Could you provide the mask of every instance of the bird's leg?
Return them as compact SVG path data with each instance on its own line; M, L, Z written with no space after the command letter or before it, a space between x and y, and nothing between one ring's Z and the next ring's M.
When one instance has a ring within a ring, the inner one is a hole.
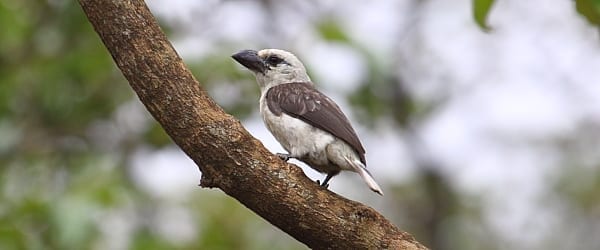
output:
M290 154L280 153L275 154L282 160L286 162L291 158L292 158Z
M327 188L329 187L329 184L328 183L331 178L337 174L338 173L329 173L324 180L322 184L321 185L317 179L317 184L319 184L324 187Z

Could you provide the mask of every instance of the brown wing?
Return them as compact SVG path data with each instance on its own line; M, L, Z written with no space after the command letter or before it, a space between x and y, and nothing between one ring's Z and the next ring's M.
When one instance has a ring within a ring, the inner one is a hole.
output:
M357 136L349 121L338 106L329 98L314 88L312 84L302 83L287 83L270 88L266 94L267 102L270 111L279 116L282 112L286 114L304 121L311 125L329 133L349 144L358 154L362 163L366 165L366 161L364 156L365 150Z

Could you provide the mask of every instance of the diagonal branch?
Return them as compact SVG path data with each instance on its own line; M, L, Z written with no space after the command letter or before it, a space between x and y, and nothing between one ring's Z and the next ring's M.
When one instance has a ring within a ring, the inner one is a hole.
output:
M373 209L361 204L344 198L321 188L306 177L298 167L285 163L268 151L242 127L239 121L222 110L206 93L184 64L142 0L79 0L80 5L120 69L141 101L174 141L199 167L202 173L201 186L219 188L271 223L312 248L345 249L426 249L409 234L401 231Z

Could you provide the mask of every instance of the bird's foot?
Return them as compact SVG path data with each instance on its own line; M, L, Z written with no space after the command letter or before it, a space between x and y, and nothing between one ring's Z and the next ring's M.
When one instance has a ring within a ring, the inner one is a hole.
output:
M322 184L321 185L320 180L316 180L316 183L321 186L325 188L328 188L329 186L329 184L325 182Z
M290 154L279 153L275 154L282 160L286 162L291 158Z

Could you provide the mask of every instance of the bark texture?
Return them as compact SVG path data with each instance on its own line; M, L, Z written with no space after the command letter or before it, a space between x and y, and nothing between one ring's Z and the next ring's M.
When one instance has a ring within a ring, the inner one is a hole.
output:
M198 166L202 172L201 187L219 188L271 223L311 248L320 249L427 249L410 235L400 230L372 208L344 198L317 185L305 176L300 168L282 161L271 153L245 130L237 119L226 113L211 99L192 75L174 49L143 1L139 0L78 0L86 15L120 69L141 101L174 141Z

